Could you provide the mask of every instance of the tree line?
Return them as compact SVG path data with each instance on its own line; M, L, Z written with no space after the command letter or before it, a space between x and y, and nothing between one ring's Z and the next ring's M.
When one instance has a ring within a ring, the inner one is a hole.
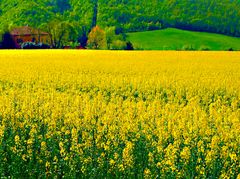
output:
M240 1L236 0L192 0L190 1L184 0L111 0L107 1L103 0L30 0L26 1L18 0L5 0L0 2L0 33L17 26L21 26L28 25L45 31L49 33L51 37L51 43L55 48L59 48L64 43L80 43L84 46L87 45L88 36L92 29L97 25L106 32L113 27L115 31L114 35L123 34L127 32L131 32L160 29L170 27L176 27L181 29L201 31L219 33L234 36L240 36ZM125 38L117 39L118 43Z

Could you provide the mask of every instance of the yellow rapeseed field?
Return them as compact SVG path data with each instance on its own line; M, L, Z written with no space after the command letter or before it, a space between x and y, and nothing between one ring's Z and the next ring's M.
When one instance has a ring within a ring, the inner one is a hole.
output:
M0 51L0 176L15 178L127 178L240 178L240 52L131 52L97 51L20 51Z

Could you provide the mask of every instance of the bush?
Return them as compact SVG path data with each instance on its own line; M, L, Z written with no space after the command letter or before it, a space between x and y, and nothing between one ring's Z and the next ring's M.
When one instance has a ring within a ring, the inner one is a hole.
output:
M7 49L16 49L17 48L16 44L13 39L10 33L8 32L7 32L3 34L2 38L2 42L0 46L2 47L0 48Z
M207 51L211 50L210 47L206 46L200 46L199 50L202 51Z
M127 43L126 41L126 46L125 50L134 50L133 44L129 41Z
M148 30L155 30L162 29L162 26L160 22L155 23L153 22L149 22L148 25Z
M126 42L124 41L118 40L116 40L112 42L110 49L113 50L125 50L127 46Z
M87 30L84 28L82 28L82 31L79 37L78 38L78 42L79 42L81 46L85 48L87 45L88 38L87 34Z
M134 50L142 50L140 51L145 50L142 46L135 45L134 48Z
M187 51L192 51L197 50L191 45L184 45L182 49L182 50Z
M79 46L81 45L77 42L69 42L69 45L70 49L75 49Z

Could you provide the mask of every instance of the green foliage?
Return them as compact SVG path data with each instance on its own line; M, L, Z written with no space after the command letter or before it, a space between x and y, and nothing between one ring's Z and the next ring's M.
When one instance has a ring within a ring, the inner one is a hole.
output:
M126 46L125 50L134 50L133 44L129 41L126 42Z
M0 49L1 47L1 46L3 38L3 32L0 31Z
M111 50L123 50L127 49L127 44L126 40L125 35L124 33L117 34L117 30L116 27L109 27L107 28L106 28L105 32L106 34L107 48Z
M174 0L168 0L154 1L156 0L140 1L135 0L129 1L117 1L119 0L104 1L102 0L99 7L100 11L98 19L100 25L105 26L112 26L121 27L128 31L142 31L154 29L160 29L164 27L175 27L185 29L203 31L207 31L240 36L240 31L239 29L240 25L240 21L238 20L240 16L239 9L240 2L237 0L227 1L229 0L216 0L212 1L200 0L196 1Z
M116 27L108 27L107 29L106 27L105 34L106 32L106 36L107 48L110 49L111 48L111 44L112 44L115 39L116 41Z
M6 32L3 34L1 39L2 39L0 47L4 49L15 49L16 47L16 45L10 33L8 32Z
M176 29L172 28L162 30L154 31L141 32L131 33L127 33L127 39L132 42L135 49L156 50L182 50L184 46L189 44L193 46L195 50L227 50L231 48L235 50L240 50L240 39L235 37L231 37L223 35L210 33L200 32L194 32Z
M104 28L106 27L115 26L117 30L128 32L133 31L141 31L161 29L167 27L176 27L182 29L213 32L236 36L240 36L240 15L239 10L240 2L237 0L228 1L230 0L201 0L195 1L171 0L141 0L143 1L135 0L127 1L111 0L109 1L101 0L30 0L26 1L14 0L5 0L0 2L0 28L6 25L13 26L22 26L27 25L37 27L54 20L60 15L64 21L72 23L78 32L78 38L81 38L81 28L83 25L88 33L92 28L96 24Z
M182 48L182 50L187 51L192 51L196 50L193 45L184 45Z
M126 42L121 40L116 40L112 42L110 49L115 50L125 50L127 46L126 47Z
M199 50L202 51L207 51L211 50L211 48L207 46L203 45L204 46L200 46Z
M47 32L48 32L50 39L50 44L52 48L60 48L70 41L74 41L77 37L77 32L73 24L67 21L61 20L61 18L53 20L52 21L44 24L42 24L41 28Z
M70 42L69 45L71 49L77 49L75 48L80 45L79 44L78 42Z

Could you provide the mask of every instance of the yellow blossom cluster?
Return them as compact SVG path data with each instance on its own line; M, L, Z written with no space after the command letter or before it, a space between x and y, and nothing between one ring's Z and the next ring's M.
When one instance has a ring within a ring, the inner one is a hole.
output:
M0 51L0 176L8 178L153 178L239 178L240 166L240 54L236 52L149 52L85 51Z

